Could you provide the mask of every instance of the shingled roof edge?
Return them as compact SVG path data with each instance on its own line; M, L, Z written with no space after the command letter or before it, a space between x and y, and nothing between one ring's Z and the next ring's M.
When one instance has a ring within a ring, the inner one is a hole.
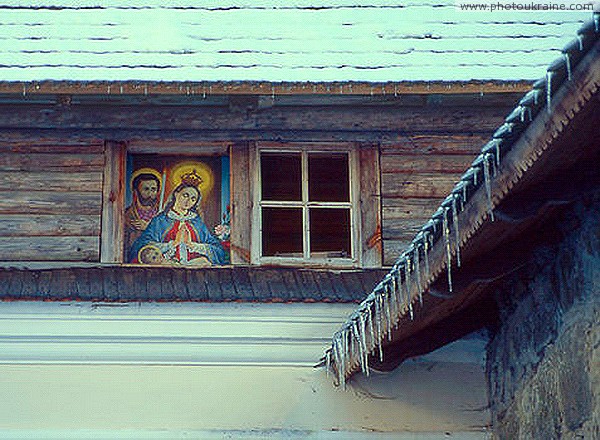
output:
M374 82L339 81L331 82L272 82L250 81L164 82L140 81L62 81L49 80L45 81L21 82L0 81L0 94L19 95L23 96L53 94L88 95L168 95L187 96L238 95L381 95L392 96L406 94L446 94L469 93L519 93L530 89L532 82L523 80L508 81L492 80L448 81L420 81Z
M381 361L383 357L383 347L385 340L391 341L393 328L402 320L412 316L416 302L421 302L430 285L445 272L448 278L449 291L452 292L452 260L460 261L460 249L481 225L485 221L493 220L494 203L492 192L492 182L508 154L521 138L521 134L533 123L545 107L548 118L557 107L552 102L562 85L572 79L575 67L591 52L600 52L600 13L593 13L593 20L580 28L575 39L565 46L562 57L554 61L548 68L545 77L536 82L486 144L455 187L397 260L390 271L365 299L333 336L332 345L326 351L320 364L334 374L334 384L345 386L347 378L359 370L369 376L369 357L378 352ZM459 236L458 224L461 212L477 201L487 209L463 238ZM530 167L530 163L523 166L502 195L503 199L512 187ZM532 163L543 154L543 150L533 152ZM594 91L590 90L590 95L585 100L590 99ZM589 84L594 87L598 90L598 84ZM434 268L432 262L438 262Z

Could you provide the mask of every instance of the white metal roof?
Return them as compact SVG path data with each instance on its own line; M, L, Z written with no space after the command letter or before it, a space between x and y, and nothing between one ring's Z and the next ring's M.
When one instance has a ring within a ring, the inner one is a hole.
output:
M402 2L390 0L203 0L104 0L74 0L34 1L4 0L0 6L0 81L31 81L54 80L89 81L95 80L112 81L139 80L147 81L418 81L518 80L538 78L583 21L591 17L591 12L464 12L455 8L453 0Z

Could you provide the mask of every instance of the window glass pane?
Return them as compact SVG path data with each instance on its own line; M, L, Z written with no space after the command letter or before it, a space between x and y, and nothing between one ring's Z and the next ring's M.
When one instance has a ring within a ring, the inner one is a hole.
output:
M261 153L261 160L262 200L289 201L297 201L302 200L301 189L301 155L298 153L289 154L277 153Z
M349 191L349 179L348 154L333 154L313 153L308 156L309 184L309 200L321 202L347 202L350 200Z
M310 244L312 257L351 257L350 218L350 209L344 209L316 208L311 208L309 212L310 218Z
M302 209L298 208L266 208L262 208L262 252L263 256L286 256L303 257L303 232Z

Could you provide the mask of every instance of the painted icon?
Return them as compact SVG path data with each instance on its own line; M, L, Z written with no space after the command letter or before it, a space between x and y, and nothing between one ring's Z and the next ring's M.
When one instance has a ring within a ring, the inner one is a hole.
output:
M198 267L229 264L229 245L230 225L229 202L229 163L227 157L201 157L183 160L167 156L145 155L135 155L129 159L128 169L130 176L130 203L125 211L125 260L131 263L150 265L180 265Z

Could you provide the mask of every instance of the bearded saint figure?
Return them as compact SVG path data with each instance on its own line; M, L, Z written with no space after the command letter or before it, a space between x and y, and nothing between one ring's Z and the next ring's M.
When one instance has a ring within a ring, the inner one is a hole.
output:
M132 203L125 211L125 246L128 253L133 243L142 233L147 227L151 220L158 214L159 208L159 203L158 196L161 184L158 171L150 168L143 168L133 173L131 184L133 199Z

